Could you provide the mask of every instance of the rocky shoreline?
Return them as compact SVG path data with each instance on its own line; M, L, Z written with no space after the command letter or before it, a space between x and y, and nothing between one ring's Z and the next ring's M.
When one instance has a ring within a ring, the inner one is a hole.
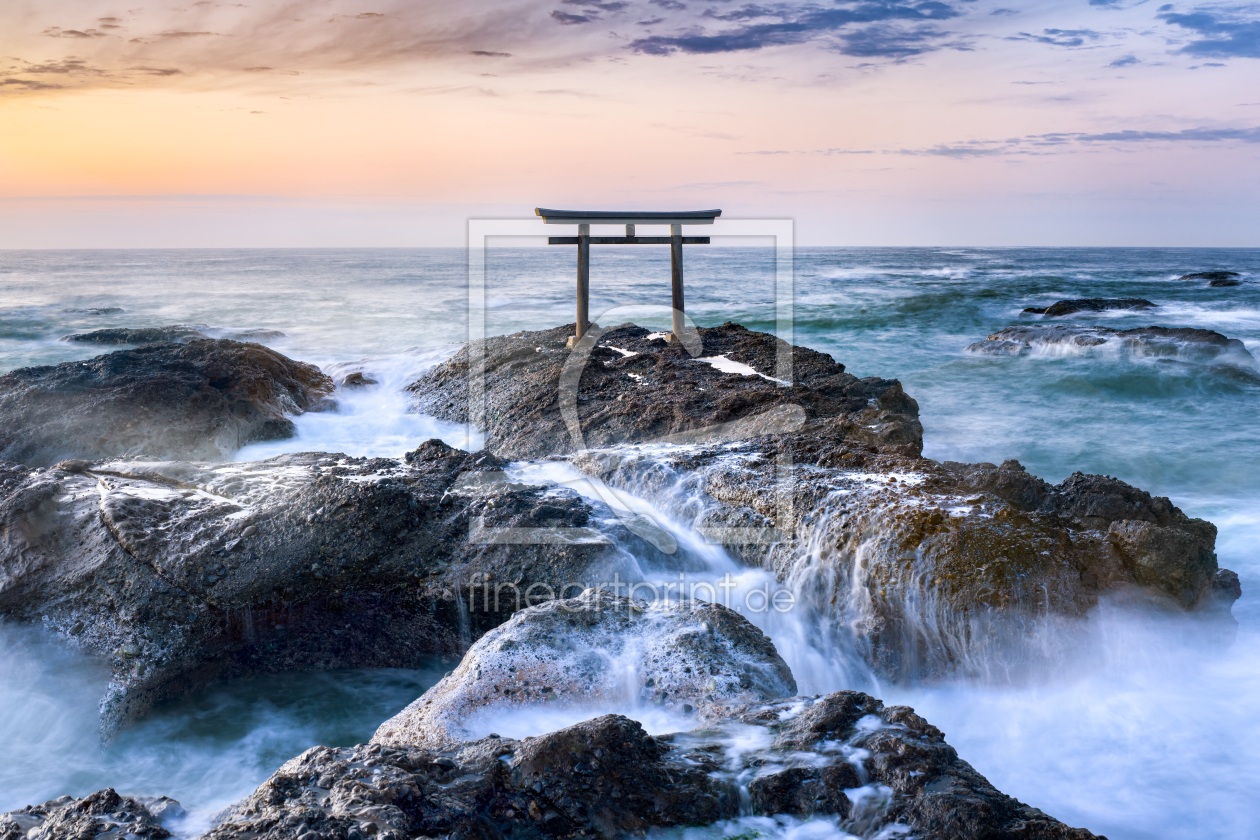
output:
M691 561L661 530L573 491L512 481L512 460L561 459L604 485L631 491L785 584L878 676L906 682L974 672L1010 656L1034 671L1022 627L1079 621L1104 598L1125 598L1148 609L1193 613L1229 632L1238 577L1216 565L1215 527L1114 478L1077 474L1052 486L1014 463L969 465L923 459L918 406L896 380L854 377L830 357L730 323L697 331L698 348L671 345L634 324L601 330L575 352L563 349L572 326L497 337L464 349L408 387L419 411L485 431L485 451L470 454L430 440L398 460L310 452L239 464L220 461L260 434L284 435L288 415L329 405L335 386L320 371L255 344L190 336L52 368L25 369L0 377L0 416L44 418L48 428L11 427L0 442L0 618L40 624L75 648L110 659L113 676L101 710L106 738L162 700L222 678L279 670L412 666L431 653L463 655L460 666L358 748L314 748L292 760L210 831L210 838L612 837L758 815L823 820L854 835L906 830L921 838L1092 838L998 792L912 711L851 691L806 698L770 639L740 615L717 604L642 602L598 589L566 591L572 583L606 580L636 557L683 571ZM105 791L0 815L0 839L114 836L168 837L154 805ZM694 726L654 737L628 717L609 714L519 742L470 730L470 718L534 703L590 711L625 687L611 675L628 673L635 700L693 719ZM485 409L469 414L469 373L484 365ZM1198 342L1218 354L1236 349L1220 336Z

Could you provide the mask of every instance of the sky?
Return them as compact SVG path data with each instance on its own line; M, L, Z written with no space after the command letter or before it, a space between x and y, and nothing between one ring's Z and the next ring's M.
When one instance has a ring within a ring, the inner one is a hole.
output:
M799 245L1001 245L1260 246L1260 3L1164 3L1123 0L834 0L807 3L674 0L444 0L263 0L130 5L141 0L5 0L0 6L0 247L247 247L463 245L467 218L523 218L536 206L603 209L722 209L725 218L793 218Z

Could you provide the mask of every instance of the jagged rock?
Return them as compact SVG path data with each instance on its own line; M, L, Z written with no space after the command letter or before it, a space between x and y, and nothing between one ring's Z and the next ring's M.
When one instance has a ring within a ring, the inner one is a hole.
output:
M1214 287L1221 286L1235 286L1241 284L1239 273L1228 271L1210 271L1187 274L1182 276L1178 280L1206 280L1210 281L1209 285Z
M1089 298L1085 299L1061 300L1047 307L1031 307L1023 309L1024 313L1040 314L1050 317L1059 317L1080 312L1094 312L1114 310L1143 310L1157 307L1158 305L1148 300L1136 298L1110 299Z
M307 453L250 463L208 464L132 460L62 463L48 471L0 463L0 618L40 623L76 647L110 658L114 675L101 711L106 735L159 700L204 684L212 678L268 671L349 667L416 667L422 655L459 653L475 637L570 581L587 580L593 563L618 563L618 550L607 534L632 547L636 538L616 525L593 527L596 510L569 490L558 494L501 479L502 461L430 441L402 461ZM475 586L492 579L508 585L495 604L471 597ZM526 527L528 539L497 539L495 533L515 535Z
M917 405L895 380L853 377L829 356L806 348L792 347L770 335L729 323L716 328L698 330L702 358L736 362L752 369L752 374L726 373L632 324L592 333L599 341L587 352L564 349L573 326L485 339L471 349L485 351L486 414L473 419L486 434L486 448L507 459L546 457L579 450L563 414L572 405L586 447L659 441L680 442L748 437L789 428L825 428L888 450L919 454L923 443ZM408 387L416 397L416 410L455 422L468 422L468 346ZM791 360L791 386L779 383L778 355Z
M0 815L0 840L80 840L84 838L143 838L147 840L163 840L173 835L161 825L161 819L181 813L178 803L165 797L148 800L121 796L112 789L107 788L79 799L68 796Z
M1029 474L1016 462L968 465L886 454L820 436L790 436L661 454L613 450L588 452L571 459L581 470L668 507L679 482L688 481L691 517L705 536L725 543L747 562L766 566L819 612L835 619L824 632L848 634L839 648L861 651L865 664L887 678L917 679L955 670L978 676L994 669L1035 669L1046 660L1037 635L1050 623L1081 618L1107 593L1133 597L1172 609L1222 611L1229 627L1228 606L1237 590L1232 573L1218 571L1214 548L1216 529L1211 523L1186 516L1170 502L1108 477L1075 474L1056 486ZM798 466L786 477L780 472L784 457Z
M202 324L188 325L182 324L162 327L142 328L109 328L65 336L62 341L108 345L128 345L137 346L155 343L188 343L195 340L208 339L226 339L243 342L265 342L286 338L283 332L267 329L249 329L239 330L216 328ZM108 314L121 313L121 309L84 310L92 314Z
M44 467L68 458L93 459L136 454L165 459L217 460L227 458L249 442L287 438L295 432L289 416L327 408L334 383L314 366L295 361L260 345L224 340L193 340L187 344L159 343L108 354L84 361L14 370L0 378L0 458Z
M607 706L609 702L647 702L677 709L696 710L703 717L722 704L775 699L796 694L796 685L790 670L763 633L739 614L720 605L694 600L649 607L645 602L599 590L588 590L577 598L554 600L516 613L509 621L486 634L467 652L457 669L377 730L372 742L392 746L412 745L443 750L471 737L465 725L470 717L493 715L496 708L532 703L550 703L579 708ZM625 684L628 669L634 673L635 687Z
M692 732L652 737L626 716L608 715L521 742L492 736L439 751L377 744L339 749L316 747L287 763L207 835L207 840L295 840L302 836L354 840L374 835L386 840L420 836L464 838L611 838L641 835L651 828L705 825L746 812L823 819L839 830L870 837L892 825L925 840L1090 840L1091 832L1071 828L1000 792L955 753L938 730L905 706L886 707L866 694L846 691L819 697L799 697L736 707ZM741 806L741 786L747 790L747 810Z

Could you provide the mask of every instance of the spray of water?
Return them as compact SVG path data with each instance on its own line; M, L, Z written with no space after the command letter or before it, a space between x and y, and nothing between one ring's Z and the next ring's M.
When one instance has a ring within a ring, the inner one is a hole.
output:
M338 383L353 374L360 374L368 384L338 386L335 396L337 406L334 410L300 415L294 419L297 434L289 439L249 445L241 449L236 456L237 461L259 460L292 452L343 452L357 456L398 458L424 440L438 438L457 448L476 450L482 446L482 437L460 424L451 423L410 411L412 400L404 389L428 370L445 360L459 348L455 344L434 348L415 348L395 355L372 357L350 362L324 362L321 368Z
M267 675L218 685L187 700L161 707L106 748L100 747L97 705L110 676L106 663L69 651L36 628L0 626L0 782L0 813L67 794L81 796L108 786L131 796L169 796L182 802L188 816L167 828L189 836L206 830L215 814L251 792L284 762L315 744L347 746L365 742L382 720L395 713L439 679L440 662L419 671L375 670Z

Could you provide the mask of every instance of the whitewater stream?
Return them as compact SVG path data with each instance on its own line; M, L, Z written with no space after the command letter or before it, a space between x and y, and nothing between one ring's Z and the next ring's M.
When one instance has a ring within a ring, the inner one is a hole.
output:
M793 341L833 355L855 375L898 378L920 405L927 457L971 462L1019 459L1031 472L1055 483L1077 470L1117 476L1218 525L1218 561L1242 578L1238 639L1227 648L1211 643L1194 620L1102 604L1070 640L1046 638L1055 654L1034 678L1011 679L1006 671L912 686L881 682L864 667L851 642L801 599L794 610L753 609L750 593L798 586L742 564L696 534L697 496L685 477L651 503L627 490L610 497L563 462L513 464L510 477L596 498L607 512L647 516L677 544L689 580L730 581L729 601L771 636L805 694L852 688L917 709L996 787L1068 823L1116 839L1260 837L1260 498L1260 380L1178 356L1138 354L1118 344L1042 347L1022 356L984 356L964 349L1005 326L1039 322L1021 309L1081 297L1143 297L1160 305L1153 310L1076 316L1065 320L1122 329L1153 325L1217 330L1260 356L1260 250L988 249L797 249L794 290L776 290L793 301ZM378 384L339 392L337 411L298 417L296 439L246 447L241 461L301 450L397 457L431 436L468 449L481 445L465 428L411 412L403 387L456 351L468 330L466 255L458 249L0 252L0 370L88 358L101 349L57 340L69 333L101 328L204 324L213 329L264 328L285 333L269 345L334 375L360 369ZM109 672L103 663L65 651L34 628L0 626L0 812L65 794L81 795L109 785L126 794L173 796L190 812L173 830L193 835L287 760L314 744L358 744L454 665L436 658L423 669L275 675L221 684L158 710L103 751L98 745L96 711ZM486 335L571 322L571 249L496 248L486 254ZM714 247L687 251L688 313L703 326L730 321L773 332L777 302L771 249ZM663 328L660 304L668 301L668 251L609 247L592 253L592 315L618 306L617 318ZM803 840L844 836L827 823L747 818L683 837L760 834ZM493 718L494 732L519 738L592 716L587 712L527 709ZM628 696L616 708L661 733L687 724ZM1241 272L1242 286L1216 289L1178 276L1207 269ZM627 550L627 564L645 581L679 576Z

